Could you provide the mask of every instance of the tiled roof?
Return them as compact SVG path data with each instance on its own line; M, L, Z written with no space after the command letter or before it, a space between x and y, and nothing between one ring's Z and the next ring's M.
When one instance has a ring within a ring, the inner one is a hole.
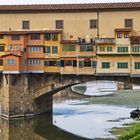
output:
M140 36L131 36L131 44L140 44Z
M27 34L40 33L62 33L62 30L35 30L37 31L33 30L35 31L0 31L0 34L8 35L13 34Z
M44 4L36 5L38 4L34 5L0 5L0 12L9 12L14 11L12 12L16 11L23 12L29 11L31 12L35 11L33 12L43 11L41 12L46 11L50 12L57 11L61 11L59 12L65 11L82 10L96 10L113 9L133 9L140 8L140 2L124 2L120 3L93 3L77 4Z
M117 28L116 27L115 32L131 32L132 30L132 28Z
M21 57L22 55L15 54L11 53L3 55L0 57L4 57L12 55L13 56L17 57Z

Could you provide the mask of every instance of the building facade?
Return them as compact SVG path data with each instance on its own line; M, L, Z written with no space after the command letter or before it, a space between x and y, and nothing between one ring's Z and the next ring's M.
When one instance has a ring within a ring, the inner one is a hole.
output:
M0 72L4 74L36 73L47 73L45 74L54 73L65 74L88 75L120 75L136 77L140 76L140 21L139 17L140 11L140 2L135 2L131 3L116 3L82 4L38 5L0 6Z

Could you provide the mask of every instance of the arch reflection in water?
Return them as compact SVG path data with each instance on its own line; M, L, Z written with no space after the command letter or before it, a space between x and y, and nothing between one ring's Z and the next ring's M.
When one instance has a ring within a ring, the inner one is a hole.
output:
M11 120L9 121L1 118L0 121L0 140L59 140L57 139L62 140L86 140L86 139L73 135L62 130L52 124L52 116L44 115L40 115L40 116L33 118L23 119L15 120Z
M98 80L96 81L92 81L76 85L72 86L72 90L75 92L89 96L97 96L95 97L100 96L113 95L117 90L132 89L133 87L134 86L130 83L129 83L114 81Z

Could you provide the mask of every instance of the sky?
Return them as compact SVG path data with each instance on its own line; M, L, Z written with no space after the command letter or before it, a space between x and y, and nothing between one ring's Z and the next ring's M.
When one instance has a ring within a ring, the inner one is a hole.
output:
M53 4L58 3L56 4L69 3L96 3L111 2L140 2L140 0L0 0L0 5L6 5L21 4Z

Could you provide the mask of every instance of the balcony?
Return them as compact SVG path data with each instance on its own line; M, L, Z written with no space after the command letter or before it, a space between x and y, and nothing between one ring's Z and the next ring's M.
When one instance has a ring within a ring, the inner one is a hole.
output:
M96 44L115 44L115 38L96 38L95 41Z

